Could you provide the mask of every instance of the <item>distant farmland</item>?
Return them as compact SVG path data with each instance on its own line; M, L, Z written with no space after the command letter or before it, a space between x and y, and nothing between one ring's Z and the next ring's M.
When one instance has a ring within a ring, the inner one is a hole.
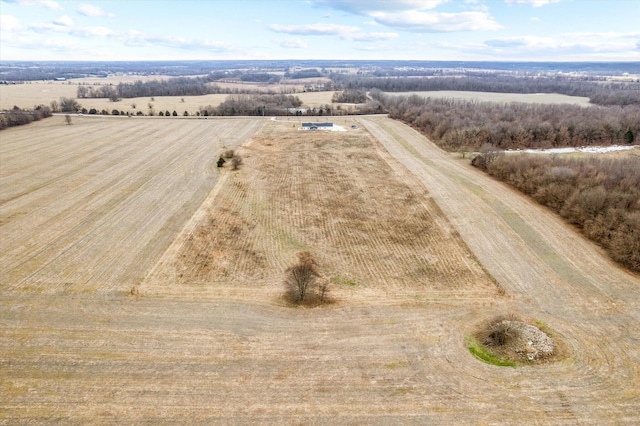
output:
M186 110L190 115L194 115L200 108L209 105L216 107L230 95L224 94L210 94L199 96L165 96L130 98L124 98L117 102L113 102L106 98L78 98L80 105L88 110L94 108L99 112L105 109L110 115L114 109L134 115L139 111L146 115L149 113L149 105L151 105L155 114L175 111L181 117ZM113 77L108 79L78 79L62 82L46 81L12 85L0 85L0 109L10 109L16 106L25 109L30 109L39 104L49 105L53 101L59 101L60 97L76 98L77 94L78 84L91 84L102 85L111 83L117 85L119 81L131 82L136 80L131 77ZM260 91L275 91L296 89L295 95L301 99L306 107L319 107L331 103L334 91L320 92L303 92L303 87L289 86L250 84L234 85L220 82L221 87L239 88L244 90L253 89Z

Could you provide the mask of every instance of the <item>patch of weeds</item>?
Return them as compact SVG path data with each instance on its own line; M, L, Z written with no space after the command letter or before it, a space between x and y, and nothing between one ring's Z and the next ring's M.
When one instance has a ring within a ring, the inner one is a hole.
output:
M409 365L409 361L405 360L401 360L399 361L393 362L385 364L384 365L385 368L390 369L394 369L408 367Z
M331 280L332 283L350 286L354 287L358 285L358 283L352 280L346 278L340 277L332 277Z
M127 296L137 299L140 295L139 290L137 285L133 285L130 290L126 292Z
M468 344L469 351L478 359L488 364L498 366L503 366L516 367L517 363L511 360L505 359L497 356L491 352L485 347L478 342L477 340L473 339L469 339Z

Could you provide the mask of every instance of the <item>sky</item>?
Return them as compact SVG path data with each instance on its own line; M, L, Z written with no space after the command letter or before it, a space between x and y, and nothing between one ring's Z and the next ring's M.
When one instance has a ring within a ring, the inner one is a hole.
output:
M0 0L0 60L76 60L87 61L259 59L319 59L516 61L640 61L640 0L279 0L98 0L76 1L52 0Z

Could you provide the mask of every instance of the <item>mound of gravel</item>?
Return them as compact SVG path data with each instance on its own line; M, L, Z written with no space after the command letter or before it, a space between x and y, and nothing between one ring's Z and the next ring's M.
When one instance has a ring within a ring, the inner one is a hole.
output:
M509 349L530 361L538 360L546 358L553 354L555 347L554 341L544 332L535 326L526 323L521 321L516 321L504 320L503 324L515 332L513 334L514 338L508 343Z

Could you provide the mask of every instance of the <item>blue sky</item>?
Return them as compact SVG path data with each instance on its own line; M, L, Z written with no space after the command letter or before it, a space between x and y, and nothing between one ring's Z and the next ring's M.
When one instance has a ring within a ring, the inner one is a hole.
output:
M81 1L47 0L0 0L0 60L141 60L286 59L383 59L446 60L563 61L640 61L640 0L293 0L275 1L175 0L103 0Z

